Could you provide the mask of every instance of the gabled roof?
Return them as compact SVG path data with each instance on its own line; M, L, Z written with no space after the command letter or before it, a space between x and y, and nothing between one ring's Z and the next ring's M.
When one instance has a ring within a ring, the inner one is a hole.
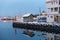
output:
M35 14L35 15L32 16L35 17L39 16L39 14Z
M24 15L23 16L23 17L27 17L31 15L33 15L29 13Z
M48 1L52 1L50 0L45 0Z

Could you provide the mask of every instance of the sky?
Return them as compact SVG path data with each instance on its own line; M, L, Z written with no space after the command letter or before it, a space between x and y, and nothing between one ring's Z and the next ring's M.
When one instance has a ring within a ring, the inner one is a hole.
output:
M46 6L45 3L46 5L46 1L44 0L0 0L0 16L14 16L19 15L20 16L26 14L24 13L29 13L38 14L39 12L39 7L41 10L45 10Z

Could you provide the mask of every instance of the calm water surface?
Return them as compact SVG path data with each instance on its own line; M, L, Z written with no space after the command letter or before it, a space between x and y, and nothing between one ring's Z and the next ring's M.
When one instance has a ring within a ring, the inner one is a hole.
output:
M45 35L43 35L39 32L35 31L33 31L35 35L36 36L31 37L27 36L24 34L23 33L24 29L21 29L13 28L12 23L14 22L0 22L0 40L45 40ZM41 36L38 36L39 35Z

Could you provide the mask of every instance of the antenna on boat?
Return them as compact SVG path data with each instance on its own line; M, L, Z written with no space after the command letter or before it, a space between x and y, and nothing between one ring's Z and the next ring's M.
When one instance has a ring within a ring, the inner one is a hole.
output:
M41 6L39 9L39 17L41 13Z

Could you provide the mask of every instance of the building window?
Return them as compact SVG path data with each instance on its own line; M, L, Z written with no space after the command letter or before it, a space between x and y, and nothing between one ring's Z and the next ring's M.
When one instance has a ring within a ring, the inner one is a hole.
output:
M58 7L54 8L54 11L57 12L58 11Z
M38 21L39 22L46 22L47 18L45 17L41 17L43 18L39 18Z
M53 16L50 17L53 18Z
M50 9L49 7L48 9Z
M58 21L58 16L54 16L54 21L58 22L56 21Z
M60 4L60 0L59 1L59 6Z
M53 2L51 2L52 4L53 6Z
M51 8L51 12L53 12L53 8Z
M49 16L48 15L48 17L49 17Z
M50 8L47 9L50 10Z
M51 12L51 8L48 8L47 12L48 10L49 14Z
M60 12L60 6L59 8L59 14Z

